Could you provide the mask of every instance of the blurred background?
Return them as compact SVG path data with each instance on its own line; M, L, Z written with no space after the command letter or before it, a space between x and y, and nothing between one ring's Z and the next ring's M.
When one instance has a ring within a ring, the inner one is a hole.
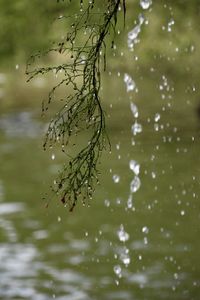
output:
M48 49L52 42L66 34L71 21L55 21L60 15L71 15L79 11L79 1L50 1L0 0L0 223L0 299L68 299L73 300L146 299L150 300L171 299L198 300L200 296L199 237L200 206L199 201L200 175L199 137L200 119L199 61L200 45L200 4L198 0L165 0L143 1L127 0L126 24L123 28L123 14L119 12L119 21L114 50L108 47L107 68L103 75L102 90L102 101L107 117L107 129L113 150L103 153L99 169L102 175L94 197L84 208L80 202L72 214L65 209L50 192L50 187L66 157L56 148L43 152L42 145L47 124L57 107L57 102L45 118L41 118L41 105L54 83L54 77L38 77L27 84L26 63L31 54ZM127 36L139 23L140 14L144 15L145 20L141 27L132 52L127 45ZM39 60L38 64L53 64L58 60L54 54ZM135 87L129 92L124 77L126 73ZM83 141L87 137L82 134L76 142ZM102 9L102 2L98 1L99 8Z

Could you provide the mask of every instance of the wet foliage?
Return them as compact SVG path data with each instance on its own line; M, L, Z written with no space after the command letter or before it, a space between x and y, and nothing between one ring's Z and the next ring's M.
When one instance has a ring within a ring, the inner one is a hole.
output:
M71 19L71 25L64 38L60 41L55 43L52 48L32 56L28 62L26 72L29 77L28 81L39 75L54 72L55 75L59 73L63 74L62 78L52 89L49 94L47 101L43 103L43 114L47 111L58 89L63 87L67 87L67 91L64 98L62 107L51 120L46 135L44 144L44 148L51 147L56 143L60 144L63 152L67 154L68 161L64 166L57 179L53 189L59 196L62 202L68 206L71 212L80 198L84 203L92 198L96 183L98 183L98 164L102 151L110 144L106 134L105 121L105 114L102 107L100 98L101 78L101 73L106 67L106 49L108 45L106 39L108 35L115 35L115 30L117 22L118 13L123 7L124 17L126 10L125 1L117 0L111 0L104 2L103 9L100 10L96 4L95 0L92 0L86 5L80 0L80 11L73 16L63 15L59 17L60 20ZM90 136L84 147L73 157L69 157L68 150L70 147L71 136L77 135L83 130L88 131ZM66 62L55 66L39 67L33 67L34 63L39 57L55 53L64 56ZM113 47L113 41L109 47Z

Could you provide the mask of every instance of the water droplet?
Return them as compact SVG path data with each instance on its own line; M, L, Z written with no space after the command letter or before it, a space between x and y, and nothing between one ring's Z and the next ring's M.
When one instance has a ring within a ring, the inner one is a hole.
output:
M133 103L131 101L130 106L130 107L134 117L137 118L138 118L139 114L137 106Z
M119 183L120 180L120 176L116 174L114 174L112 178L113 178L114 183Z
M116 144L116 149L119 150L120 148L120 144Z
M131 182L130 187L130 191L133 193L137 192L139 189L141 185L141 182L138 176L135 176L133 180Z
M138 164L135 160L131 160L129 163L129 166L131 170L136 174L134 175L138 175L140 172L140 167L139 162Z
M57 219L59 223L60 221L61 223L61 217L59 215Z
M160 115L159 113L156 113L154 118L155 122L158 122L159 121L161 116Z
M133 205L132 201L133 203L132 195L129 195L129 197L127 201L127 206L130 210L131 209Z
M123 263L126 267L130 264L131 260L129 254L127 253L121 253L120 258Z
M145 20L143 15L141 13L138 18L139 20L139 24L134 27L128 34L128 39L127 44L128 42L128 48L131 50L133 50L134 45L136 42L138 36L141 31L141 26L144 22L144 20Z
M185 215L185 211L183 209L181 212L181 216L184 216Z
M143 14L139 14L138 18L140 26L141 25L144 23L145 19L144 15Z
M139 34L141 30L141 26L139 25L138 25L132 29L128 34L128 47L129 49L133 49L135 41Z
M146 226L145 225L142 229L142 232L146 234L150 233L149 232L149 228Z
M121 199L119 198L116 199L116 204L119 205L121 204Z
M81 64L85 64L86 60L86 56L84 55L82 55L81 58L80 62Z
M133 135L137 135L137 134L142 132L142 125L138 123L137 124L137 120L132 126L132 129L131 127Z
M152 3L152 0L140 0L140 6L144 9L148 9Z
M51 156L51 159L54 160L55 159L55 155L54 152Z
M172 27L175 23L176 22L172 19L171 19L168 24L167 30L169 31L167 32L171 32L172 31Z
M110 205L110 201L107 199L105 199L104 203L106 207L109 207Z
M178 280L176 279L178 279L178 274L176 273L174 273L174 279Z
M129 235L124 229L124 227L121 223L120 228L117 232L118 236L118 237L121 242L127 242L125 241L129 240Z
M132 91L135 89L135 83L131 77L131 76L126 73L124 75L124 81L126 85L127 92Z
M15 67L16 69L17 71L19 69L19 65L17 63Z
M122 277L122 273L121 275L122 270L120 265L115 265L113 269L115 274L120 278Z
M159 125L158 124L154 124L154 129L155 131L159 131Z

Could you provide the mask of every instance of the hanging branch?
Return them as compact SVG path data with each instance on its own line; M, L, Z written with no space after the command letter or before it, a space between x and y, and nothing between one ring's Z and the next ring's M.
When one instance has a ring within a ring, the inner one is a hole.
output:
M62 143L62 149L64 153L69 145L70 137L80 131L83 124L83 129L88 130L91 134L88 142L84 148L64 166L57 179L54 190L60 196L60 200L65 204L69 206L70 212L74 208L79 197L84 202L93 195L95 185L98 181L98 174L97 165L102 151L109 142L105 130L105 115L101 105L100 96L102 61L105 69L106 65L106 38L110 33L114 33L117 21L117 16L121 3L125 14L125 0L107 0L105 6L105 12L95 12L95 0L90 0L86 8L83 8L83 1L80 1L81 8L80 13L74 16L75 21L71 25L71 29L64 40L43 54L44 55L54 52L71 57L68 62L57 66L52 66L30 69L35 59L41 56L41 53L32 56L27 64L27 73L29 76L29 81L39 75L51 72L57 73L61 71L64 73L64 77L50 92L47 100L43 105L43 113L47 110L53 99L56 91L63 86L72 87L73 93L66 95L63 106L50 122L46 135L44 145L44 149L58 142ZM84 36L85 38L82 46L77 46L79 39Z

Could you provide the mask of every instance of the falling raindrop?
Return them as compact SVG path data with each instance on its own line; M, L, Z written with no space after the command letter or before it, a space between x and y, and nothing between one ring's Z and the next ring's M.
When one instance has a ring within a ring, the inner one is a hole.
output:
M130 191L133 193L137 192L139 189L141 185L141 182L138 176L135 176L133 180L131 182L130 187Z
M149 5L152 5L152 0L140 0L140 5L143 9L147 9L151 6Z
M121 223L120 228L117 232L118 236L118 237L121 242L127 242L125 241L129 240L129 235L124 229L124 227Z
M159 131L159 125L158 124L154 124L154 129L155 131Z
M126 73L124 75L124 81L126 85L127 92L133 91L135 88L135 83L131 77L131 76Z
M156 113L154 118L155 122L158 122L160 119L160 114L158 113Z
M114 183L119 183L120 180L120 176L116 174L114 174L112 178L113 178Z
M142 125L138 123L137 124L137 120L132 126L132 131L133 135L137 135L137 134L142 132Z
M110 205L110 201L107 199L105 199L104 203L106 207L109 207Z
M138 175L140 172L140 167L139 162L138 164L135 160L131 160L129 163L129 166L131 170L136 174L134 175Z
M120 278L122 277L122 269L120 265L115 265L113 269L115 274Z
M127 208L130 209L132 208L133 204L133 202L132 195L129 195L129 197L127 201Z
M116 144L116 149L119 150L120 148L120 144L118 144L120 143Z
M120 259L126 267L130 264L131 260L129 254L129 249L125 248L124 250L125 251L121 253L120 258Z
M139 20L139 24L134 27L128 34L128 39L127 44L128 42L128 48L131 50L133 50L134 45L136 42L138 36L141 31L141 26L144 22L144 20L145 20L143 15L141 13L138 18Z
M137 118L138 118L139 114L137 106L133 103L131 101L130 106L130 107L134 117Z
M134 43L139 34L141 30L141 26L139 25L138 25L132 29L128 34L128 45L129 49L133 49Z
M172 19L171 19L168 24L167 30L169 31L167 32L171 32L172 31L172 27L175 23L176 22Z
M117 280L115 280L116 285L118 286L119 285L119 281Z
M146 226L145 225L142 229L142 232L146 234L150 233L149 232L149 228Z

